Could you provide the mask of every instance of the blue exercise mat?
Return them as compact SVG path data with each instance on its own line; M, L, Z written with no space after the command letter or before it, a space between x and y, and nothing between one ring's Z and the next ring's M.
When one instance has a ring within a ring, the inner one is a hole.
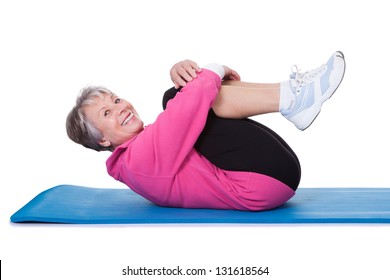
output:
M107 189L68 185L60 185L42 192L11 216L11 222L25 222L66 223L77 224L135 224L186 223L234 223L269 224L286 223L290 224L297 223L390 223L390 188L301 188L293 198L283 206L272 210L260 212L251 212L227 210L167 208L157 206L134 193L129 189Z

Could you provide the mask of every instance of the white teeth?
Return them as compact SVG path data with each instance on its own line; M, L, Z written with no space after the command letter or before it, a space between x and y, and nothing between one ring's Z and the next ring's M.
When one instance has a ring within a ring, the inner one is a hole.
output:
M126 125L132 118L134 115L133 113L129 113L131 114L123 121L122 125Z

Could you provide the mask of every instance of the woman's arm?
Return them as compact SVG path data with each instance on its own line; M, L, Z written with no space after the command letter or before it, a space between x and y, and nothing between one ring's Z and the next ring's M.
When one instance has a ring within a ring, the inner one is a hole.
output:
M138 135L134 141L132 147L131 159L135 164L131 166L134 172L147 176L159 177L173 176L185 161L189 154L193 149L194 145L203 129L207 119L208 113L216 97L221 84L221 77L215 73L208 70L204 69L196 75L198 76L190 82L177 93L176 97L168 102L166 110L159 115L154 123L146 127L143 132Z

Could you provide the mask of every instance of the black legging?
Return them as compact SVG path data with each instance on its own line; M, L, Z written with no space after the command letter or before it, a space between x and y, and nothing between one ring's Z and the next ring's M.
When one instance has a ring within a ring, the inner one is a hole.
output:
M283 139L273 131L267 127L259 123L247 118L243 119L227 119L218 117L210 108L206 124L194 147L213 164L222 169L233 171L245 171L254 172L270 176L288 185L291 189L296 190L300 181L301 173L299 160L293 151ZM176 96L179 89L171 88L164 94L163 101L163 108L165 109L168 101Z

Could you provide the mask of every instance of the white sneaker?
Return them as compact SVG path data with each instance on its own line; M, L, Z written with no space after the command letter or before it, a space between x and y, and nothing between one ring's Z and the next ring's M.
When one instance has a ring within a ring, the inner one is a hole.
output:
M289 109L281 110L282 115L295 124L298 129L304 130L310 126L320 112L322 104L332 96L342 81L345 71L345 61L343 53L337 50L332 56L327 63L316 69L300 74L296 66L293 72L290 76L290 85L291 89L295 94L295 100Z

